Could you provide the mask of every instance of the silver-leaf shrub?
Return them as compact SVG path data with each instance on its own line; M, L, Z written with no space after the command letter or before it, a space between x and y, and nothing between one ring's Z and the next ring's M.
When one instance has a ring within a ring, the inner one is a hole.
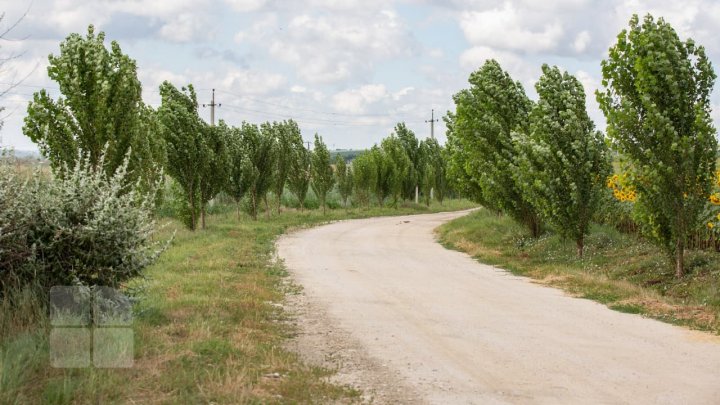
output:
M98 285L116 287L124 281L140 275L144 269L154 261L165 247L165 243L152 239L157 227L152 215L156 190L140 192L138 187L129 187L126 181L127 163L111 176L93 166L86 158L81 158L74 167L65 168L60 176L44 176L38 171L27 181L20 180L15 168L5 160L0 166L0 296L5 289L34 283L47 287L55 285Z

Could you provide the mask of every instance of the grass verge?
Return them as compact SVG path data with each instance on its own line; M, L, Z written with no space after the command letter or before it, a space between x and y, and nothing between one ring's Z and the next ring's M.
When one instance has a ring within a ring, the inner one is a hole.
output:
M720 254L708 251L692 251L686 256L687 274L682 280L674 277L673 266L662 252L654 246L631 235L623 234L608 226L594 225L587 239L585 256L581 259L576 258L575 246L572 241L564 241L555 235L547 234L535 240L509 218L482 209L445 224L437 230L441 241L446 247L465 252L480 261L501 267L515 274L530 277L541 283L560 288L575 296L595 300L617 311L640 314L667 322L720 334Z
M285 295L295 290L285 282L286 270L274 260L274 240L289 229L311 226L335 220L376 216L412 214L464 209L475 206L467 201L456 200L429 207L407 203L398 208L344 209L329 210L327 216L316 210L302 212L289 210L255 222L245 215L238 219L231 206L208 218L208 229L191 233L172 220L159 237L166 238L175 233L173 244L146 273L147 279L131 282L129 287L142 290L133 323L135 363L130 369L58 369L50 367L47 339L49 328L46 317L29 322L14 321L8 308L2 310L8 324L24 325L0 336L0 403L35 403L58 404L83 403L325 403L329 402L350 403L359 400L359 393L349 388L328 383L332 371L304 364L296 354L283 349L283 342L294 333L282 308Z

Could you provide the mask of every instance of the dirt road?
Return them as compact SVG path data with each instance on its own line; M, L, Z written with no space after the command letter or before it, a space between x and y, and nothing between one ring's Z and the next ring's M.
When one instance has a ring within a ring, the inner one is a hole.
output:
M346 357L342 363L365 370L353 383L377 392L380 402L420 402L443 404L515 404L720 404L720 340L714 336L611 310L595 302L569 297L559 290L538 285L491 266L479 264L466 255L443 248L434 240L433 228L464 213L445 213L428 215L347 221L294 233L278 241L279 254L303 289L309 307L304 316L312 317L311 325L300 329L316 338L299 347L302 351L323 353L333 343ZM382 374L381 382L372 379L373 372Z

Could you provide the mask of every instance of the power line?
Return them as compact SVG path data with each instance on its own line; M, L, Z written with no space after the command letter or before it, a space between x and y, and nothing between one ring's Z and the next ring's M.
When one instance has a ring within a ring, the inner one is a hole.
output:
M336 112L321 111L312 109L295 107L263 100L256 99L246 95L242 95L224 90L219 90L217 91L240 98L244 98L254 102L282 108L295 111L299 111L312 112L312 113L328 115L350 117L392 117L400 115L407 115L407 113L396 113L360 114L355 114Z
M240 112L264 116L271 116L286 119L292 119L300 123L312 125L343 126L372 126L383 125L382 123L332 119L321 117L299 117L295 114L276 112L254 109L232 104L225 103L224 107ZM305 108L298 108L276 103L265 101L219 89L216 91L254 102L294 111L302 111L320 114L341 117L354 117L361 120L364 118L369 119L373 117L378 118L393 119L405 115L407 117L408 113L361 114L353 114L334 112L328 112ZM218 107L221 105L215 103L214 93L215 89L206 89L198 88L198 90L209 90L213 91L213 96L210 104L203 104L203 107L211 107L211 124L214 124L214 109L213 105ZM33 88L47 89L59 91L59 87L23 83L18 86ZM32 97L34 95L18 92L7 93L28 97ZM158 90L146 89L150 91L156 92ZM416 121L405 121L411 123ZM0 85L4 84L0 81Z
M287 119L292 119L300 123L315 125L342 126L372 126L383 125L376 122L341 121L318 118L304 118L302 117L298 118L294 115L258 110L232 105L226 103L224 106L240 112L258 114L264 116L272 116Z

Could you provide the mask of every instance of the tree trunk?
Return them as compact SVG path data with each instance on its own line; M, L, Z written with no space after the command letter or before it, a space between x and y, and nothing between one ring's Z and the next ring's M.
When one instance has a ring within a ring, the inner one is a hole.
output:
M196 219L195 212L196 214L195 206L195 202L194 195L191 195L190 210L191 208L191 230L195 231L196 227Z
M531 216L527 223L529 229L532 237L536 238L540 236L540 224L538 218ZM499 214L502 215L502 213Z
M237 218L240 219L241 213L240 204L240 200L236 200L236 204Z
M266 209L266 218L269 219L270 217L270 210L267 195L267 193L264 197L264 201Z
M682 239L678 238L676 242L675 263L676 274L676 278L682 278L685 272L684 265L684 245Z
M580 236L576 241L577 250L577 254L578 258L582 258L583 257L584 245L584 236Z
M418 185L416 185L415 190L415 204L418 204L419 202L419 189Z
M203 230L206 229L206 223L205 219L206 215L206 211L205 204L202 204L201 209L201 227Z
M256 221L257 221L257 193L253 191L251 194L252 214L253 219Z
M281 198L282 194L281 194L277 196L277 213L280 214L281 210Z

